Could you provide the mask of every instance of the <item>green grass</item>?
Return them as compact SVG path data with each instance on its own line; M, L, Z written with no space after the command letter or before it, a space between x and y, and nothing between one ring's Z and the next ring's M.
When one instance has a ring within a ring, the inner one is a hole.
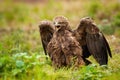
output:
M43 80L41 79L50 80L73 80L71 79L78 80L99 80L104 79L110 80L117 78L115 77L119 77L119 72L120 68L116 67L113 68L109 67L107 68L103 66L104 67L100 67L97 65L93 64L89 66L84 66L78 69L74 70L70 68L71 69L61 68L63 69L53 70L55 69L51 66L51 62L45 60L45 56L37 53L33 53L32 55L28 55L27 51L25 54L25 52L23 53L17 53L13 55L9 56L4 54L4 55L5 56L1 55L2 58L0 60L0 68L1 68L0 72L3 72L0 75L1 79L6 80L23 80L28 79ZM113 76L112 79L111 78L111 76ZM118 75L118 76L116 75L117 73ZM113 69L116 68L118 69Z
M106 15L106 8L103 9L103 2L99 5L97 4L101 1L94 2L94 0L92 2L87 0L83 1L77 1L79 0L67 2L68 1L62 1L57 4L53 1L51 0L47 3L39 3L41 4L35 3L34 4L28 3L20 3L22 2L16 3L9 1L1 2L0 5L3 7L0 7L0 80L115 80L119 80L120 72L120 51L119 46L120 40L119 38L113 39L111 35L115 33L115 35L119 36L120 31L119 30L119 12L118 12L120 8L118 4L113 0L113 4L112 2L106 6L105 7L109 8L107 11L109 16L104 16L102 20L99 16L102 16L98 13L100 12L104 13ZM41 43L38 26L39 22L40 21L46 19L52 20L52 18L58 15L63 15L67 17L70 21L72 26L70 27L75 28L79 22L81 17L88 16L92 16L99 25L100 23L102 28L101 31L103 28L104 33L108 32L109 36L106 36L110 44L113 55L113 59L109 58L109 62L108 67L104 66L99 66L93 58L92 56L88 59L93 62L93 64L88 66L84 66L77 69L69 68L70 69L64 68L63 68L56 70L54 68L51 64L51 61L46 59ZM103 20L106 20L107 18L108 24L102 24ZM111 15L112 13L113 11L115 15ZM111 28L115 28L114 32L112 31L113 29ZM101 9L101 11L99 10L97 9ZM102 27L103 25L105 28ZM94 7L97 6L96 8Z

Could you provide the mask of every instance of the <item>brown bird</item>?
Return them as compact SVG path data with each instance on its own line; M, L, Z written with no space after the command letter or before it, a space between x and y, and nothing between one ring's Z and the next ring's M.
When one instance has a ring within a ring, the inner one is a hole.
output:
M47 20L44 20L40 22L39 29L41 39L43 48L45 53L46 56L47 54L47 46L53 36L53 35L55 28L52 22Z
M67 18L66 18L62 16L58 16L53 20L55 27L55 31L52 38L47 47L48 53L49 54L52 61L53 66L56 66L54 67L59 68L63 66L68 66L68 67L73 65L77 66L84 65L84 62L81 56L82 56L82 50L79 43L73 35L73 33L71 29L68 21Z
M83 51L83 58L86 58L90 56L90 55L94 55L93 56L100 65L107 65L108 61L108 53L111 58L112 56L111 51L108 43L106 39L102 33L98 28L91 18L87 17L84 18L82 18L79 25L75 31L74 29L74 33L75 35L77 40L78 40L82 47ZM88 63L90 62L88 61L87 61Z

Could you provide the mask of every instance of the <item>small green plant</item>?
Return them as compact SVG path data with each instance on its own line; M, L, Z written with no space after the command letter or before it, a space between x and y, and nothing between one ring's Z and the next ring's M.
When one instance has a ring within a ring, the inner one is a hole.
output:
M118 13L118 14L114 16L113 21L112 23L114 27L120 27L120 13Z

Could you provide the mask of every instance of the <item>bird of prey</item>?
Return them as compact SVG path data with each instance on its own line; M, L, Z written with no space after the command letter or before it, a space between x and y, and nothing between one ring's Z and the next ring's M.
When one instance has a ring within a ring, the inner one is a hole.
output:
M79 25L75 31L74 29L74 34L76 38L79 42L82 47L83 51L83 58L86 58L90 56L90 55L94 55L93 56L97 62L101 65L107 65L108 61L108 53L109 55L112 59L112 56L110 48L108 43L106 39L102 33L98 28L92 19L88 17L84 17L86 18L82 18ZM88 61L87 61L88 63L90 62Z
M62 16L58 16L54 18L53 22L55 27L55 31L52 38L48 44L47 48L48 54L49 54L52 61L52 63L55 68L59 68L64 66L68 66L68 67L73 65L78 67L79 66L84 65L84 62L82 58L82 50L79 43L74 36L69 24L68 20L66 20L68 19Z
M45 54L46 56L47 54L47 46L53 36L53 35L55 28L52 22L47 20L44 20L40 22L39 29L41 40L42 44Z

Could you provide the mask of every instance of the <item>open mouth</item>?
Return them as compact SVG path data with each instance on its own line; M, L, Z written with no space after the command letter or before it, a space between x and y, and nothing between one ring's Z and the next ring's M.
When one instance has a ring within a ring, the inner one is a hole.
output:
M60 25L55 26L58 28L60 28Z

